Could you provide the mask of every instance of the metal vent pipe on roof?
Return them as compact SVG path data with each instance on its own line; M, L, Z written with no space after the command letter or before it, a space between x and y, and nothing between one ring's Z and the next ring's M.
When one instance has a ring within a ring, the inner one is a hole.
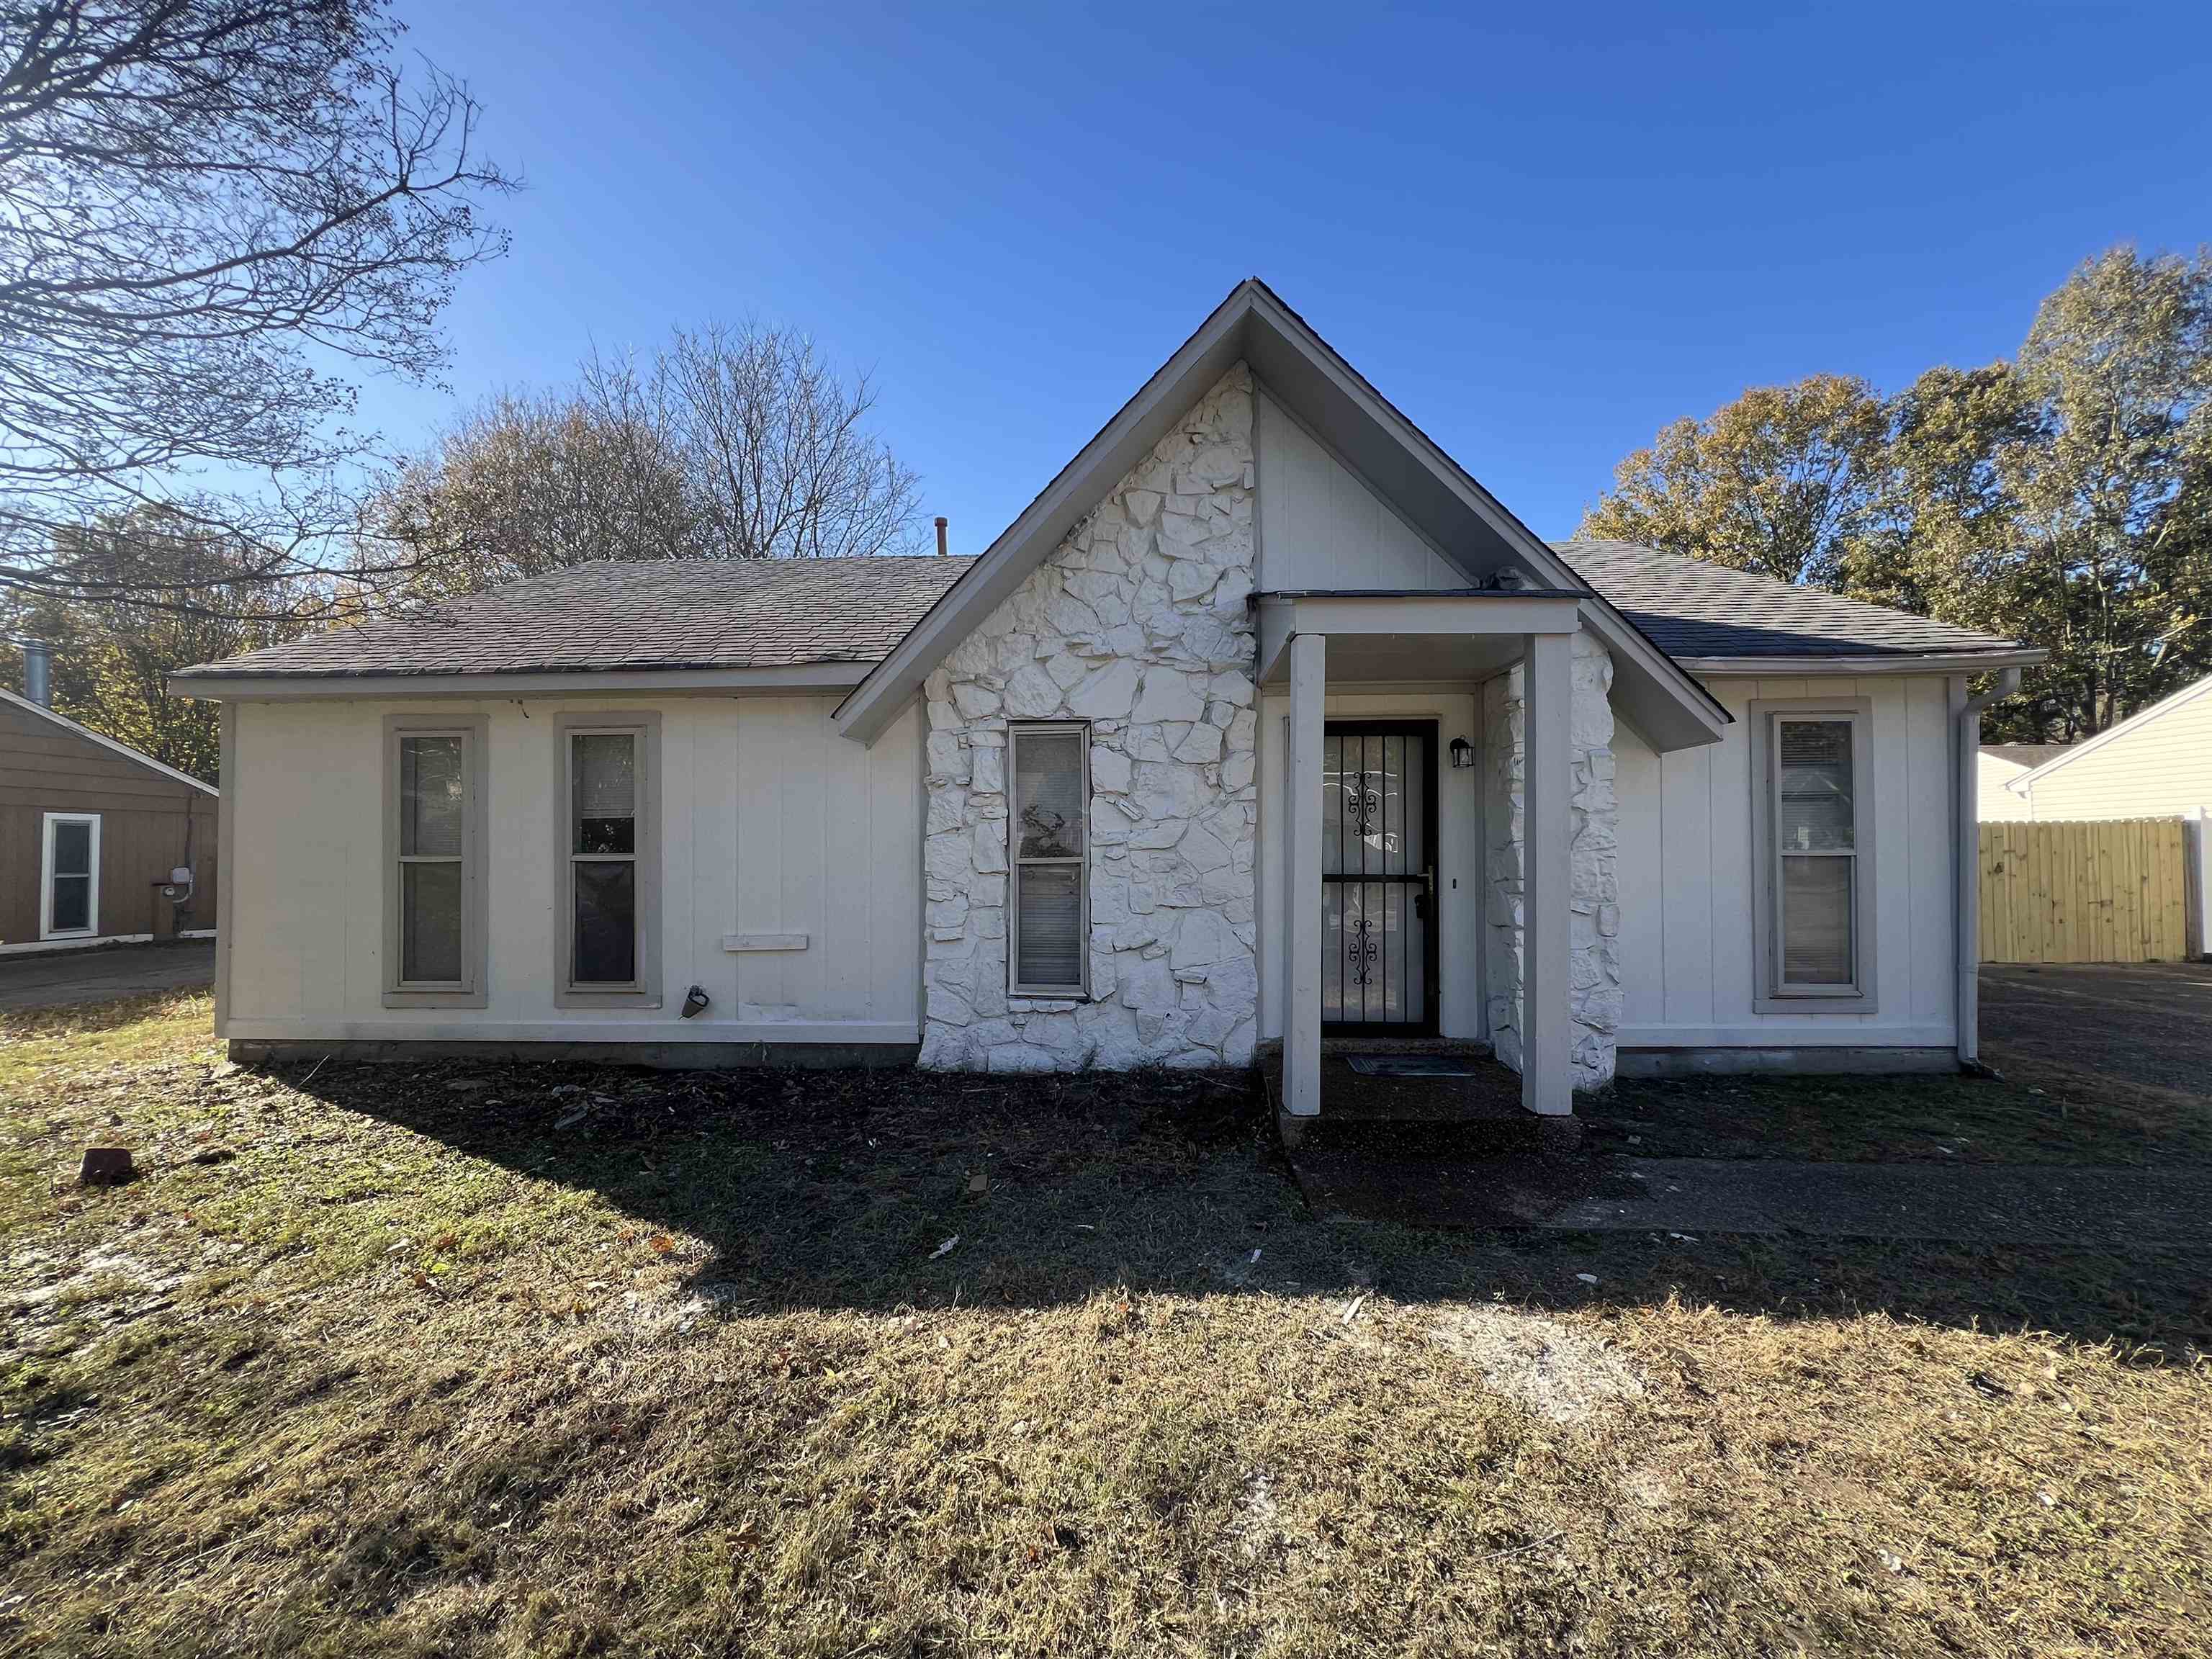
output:
M52 708L52 647L45 643L27 641L21 643L24 663L24 695L27 700L43 708Z
M934 520L938 557L946 556L948 552L948 518L943 515L937 515Z

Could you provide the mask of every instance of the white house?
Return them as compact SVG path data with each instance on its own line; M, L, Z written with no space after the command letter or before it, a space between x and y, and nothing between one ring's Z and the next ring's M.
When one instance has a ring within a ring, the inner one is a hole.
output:
M2027 799L2011 790L2008 786L2049 759L2064 752L2069 745L2059 744L2007 744L1982 745L1978 760L1978 816L1982 822L2014 822L2031 820L2033 813Z
M1288 1110L1322 1112L1321 1044L1331 1031L1488 1039L1544 1114L1624 1068L1711 1064L1948 1065L1973 1053L1973 830L1978 717L1967 677L2039 659L2012 642L1622 544L1545 544L1258 282L1242 283L979 558L595 565L183 672L178 689L222 701L226 743L218 1031L241 1047L421 1045L708 1060L860 1054L990 1071L1243 1064L1279 1038Z
M1985 802L1983 816L2051 821L2077 821L2156 817L2191 817L2212 809L2212 676L2198 680L2099 734L2071 745L2051 746L2015 757L2033 763L2002 782L2009 809L1992 813Z

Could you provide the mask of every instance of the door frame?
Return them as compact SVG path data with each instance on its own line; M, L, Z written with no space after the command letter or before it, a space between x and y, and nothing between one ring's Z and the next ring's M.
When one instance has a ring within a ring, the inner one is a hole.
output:
M1322 736L1400 736L1422 738L1425 750L1421 831L1428 862L1420 897L1425 907L1423 952L1425 995L1420 1017L1416 1022L1322 1021L1323 1036L1380 1036L1434 1037L1440 1033L1441 993L1440 952L1442 906L1437 868L1439 855L1438 827L1439 742L1443 723L1436 714L1345 719L1324 718ZM1409 878L1360 877L1363 884L1391 879L1414 885ZM1333 880L1326 871L1322 877L1324 890ZM1317 804L1310 804L1307 810L1318 810Z

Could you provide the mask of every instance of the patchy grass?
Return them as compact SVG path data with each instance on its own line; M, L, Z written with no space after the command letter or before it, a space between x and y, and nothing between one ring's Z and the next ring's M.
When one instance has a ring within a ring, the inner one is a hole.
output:
M2197 1649L2212 1608L2212 1391L2204 1260L1635 1236L1469 1238L1311 1223L1242 1083L1186 1077L1019 1083L882 1073L649 1075L605 1068L301 1066L269 1078L223 1066L205 1039L204 1000L19 1027L0 1056L9 1326L0 1359L0 1653L1583 1653L2179 1654ZM123 1190L80 1194L60 1179L89 1138L131 1143L150 1174Z

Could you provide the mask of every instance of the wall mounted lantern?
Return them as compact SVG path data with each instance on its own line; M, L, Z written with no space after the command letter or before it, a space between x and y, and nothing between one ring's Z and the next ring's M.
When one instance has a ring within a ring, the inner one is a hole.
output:
M1462 769L1474 765L1474 747L1465 737L1455 737L1449 744L1450 766L1455 769Z

